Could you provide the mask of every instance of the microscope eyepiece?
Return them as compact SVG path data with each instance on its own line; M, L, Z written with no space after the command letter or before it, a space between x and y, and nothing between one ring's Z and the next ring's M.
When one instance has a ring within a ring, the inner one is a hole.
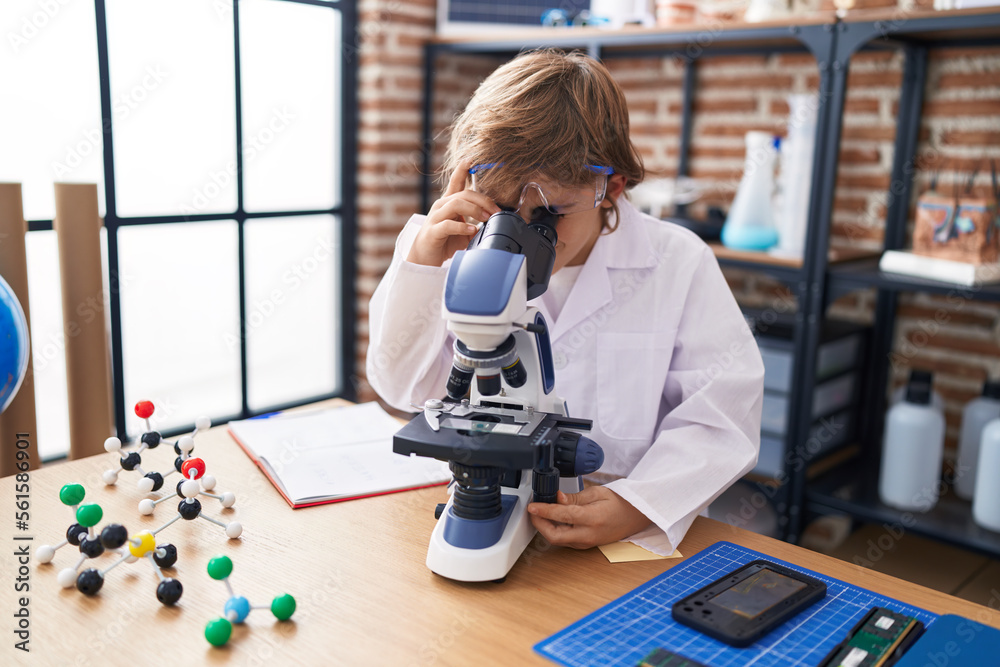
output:
M552 213L546 209L542 208L538 214L533 216L529 224L529 228L546 238L554 248L558 240L558 235L556 229L558 222L558 216Z
M557 235L555 228L558 218L543 208L537 220L526 223L517 212L504 210L494 214L485 222L468 246L469 250L478 248L503 250L510 253L524 255L526 259L527 277L527 298L532 300L545 292L554 264Z

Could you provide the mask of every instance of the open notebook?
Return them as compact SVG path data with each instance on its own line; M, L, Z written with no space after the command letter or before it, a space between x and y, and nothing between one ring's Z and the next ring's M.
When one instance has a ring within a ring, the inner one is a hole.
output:
M392 452L392 437L401 425L375 402L342 407L280 414L230 422L229 432L293 508L297 508L447 483L452 478L447 463L423 457L406 457Z

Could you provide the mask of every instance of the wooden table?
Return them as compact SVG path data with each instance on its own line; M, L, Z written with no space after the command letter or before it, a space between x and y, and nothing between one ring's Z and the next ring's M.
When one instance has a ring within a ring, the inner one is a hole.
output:
M218 489L236 492L236 507L224 511L213 499L205 499L206 512L215 517L243 522L243 537L229 541L221 529L200 520L176 523L157 536L178 546L179 559L173 575L184 584L184 595L175 607L163 607L155 598L156 578L146 561L111 570L99 595L91 598L56 584L57 571L76 562L77 550L64 546L49 565L30 564L30 593L15 593L18 546L58 543L71 523L71 510L58 501L60 486L74 481L86 486L87 499L104 507L103 522L122 522L131 532L158 527L174 515L174 502L163 503L152 518L138 514L137 473L121 473L117 486L105 487L100 474L115 461L110 454L50 466L30 474L30 526L25 532L14 530L15 478L0 478L0 497L6 506L0 538L2 637L0 664L50 665L160 664L499 665L552 664L531 651L536 643L681 561L667 560L610 564L597 549L583 551L541 547L536 540L502 584L464 584L434 575L423 565L436 503L447 499L443 486L292 511L222 427L199 436L195 451L219 480ZM705 518L698 518L680 549L688 557L720 540L728 540L941 614L950 611L1000 628L1000 612ZM278 623L268 610L254 610L224 648L212 648L202 636L206 622L221 615L227 595L224 585L206 575L207 560L218 553L233 558L232 586L254 604L267 604L283 591L294 595L299 605L292 622ZM30 656L13 649L18 597L30 597ZM163 448L142 454L145 469L165 470L174 456ZM104 555L98 560L104 568L113 557Z

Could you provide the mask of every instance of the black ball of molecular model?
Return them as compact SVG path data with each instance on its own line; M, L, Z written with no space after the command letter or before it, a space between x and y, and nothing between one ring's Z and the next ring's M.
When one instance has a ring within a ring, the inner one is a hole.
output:
M133 563L142 558L148 559L160 581L156 591L157 600L166 605L174 605L180 598L184 588L179 581L163 575L161 568L171 568L177 560L177 549L171 544L156 544L155 532L143 531L130 536L122 524L107 524L99 533L96 527L103 517L103 510L98 504L81 504L85 496L85 489L80 484L68 484L61 488L60 499L63 504L72 507L75 521L66 532L66 538L55 546L45 545L38 548L35 555L38 562L45 564L52 562L57 550L67 545L78 546L81 555L74 566L65 568L58 573L57 580L64 589L74 586L86 596L94 596L102 589L106 574L122 563ZM91 567L80 571L81 566L88 560L98 558L107 552L118 554L120 558L103 569Z

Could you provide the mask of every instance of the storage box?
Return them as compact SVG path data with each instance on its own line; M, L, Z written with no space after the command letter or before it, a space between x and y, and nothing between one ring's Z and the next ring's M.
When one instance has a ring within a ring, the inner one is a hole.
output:
M758 345L765 367L764 387L767 391L790 392L792 383L793 358L791 342L758 337ZM816 378L826 378L854 367L858 364L862 351L862 334L858 332L840 339L829 341L820 345L817 354Z
M793 384L794 351L793 338L795 322L794 315L762 310L744 309L744 315L756 338L765 368L763 405L761 423L761 446L758 462L753 472L757 475L775 478L784 468L789 453L802 456L807 463L852 441L856 436L859 396L866 344L870 328L850 322L828 319L822 323L816 361L816 381L812 389L812 402L808 417L812 423L806 443L789 443L788 430Z
M788 392L792 389L794 316L755 309L744 309L744 315L755 336L765 367L764 388L769 391ZM854 323L840 320L828 319L822 324L816 362L816 381L820 382L860 365L864 351L864 343L868 328Z
M809 439L798 451L806 464L843 445L850 443L856 435L856 419L855 410L851 408L817 421L811 429ZM758 461L752 472L756 475L778 479L781 472L785 470L786 454L784 437L762 433Z
M920 255L975 264L991 263L996 262L1000 253L1000 232L996 198L992 197L953 197L930 191L920 196L917 203L916 216L913 235L913 253Z
M816 419L842 409L852 404L856 395L856 373L848 373L814 386L811 419ZM791 394L765 391L762 412L761 431L782 437L786 433ZM765 365L765 381L767 371Z
M494 34L499 31L508 30L520 30L543 27L542 18L546 11L559 8L569 20L590 7L590 0L563 0L556 2L549 0L522 0L512 3L504 3L482 0L437 0L437 30L439 35L446 36L466 35L476 33Z

